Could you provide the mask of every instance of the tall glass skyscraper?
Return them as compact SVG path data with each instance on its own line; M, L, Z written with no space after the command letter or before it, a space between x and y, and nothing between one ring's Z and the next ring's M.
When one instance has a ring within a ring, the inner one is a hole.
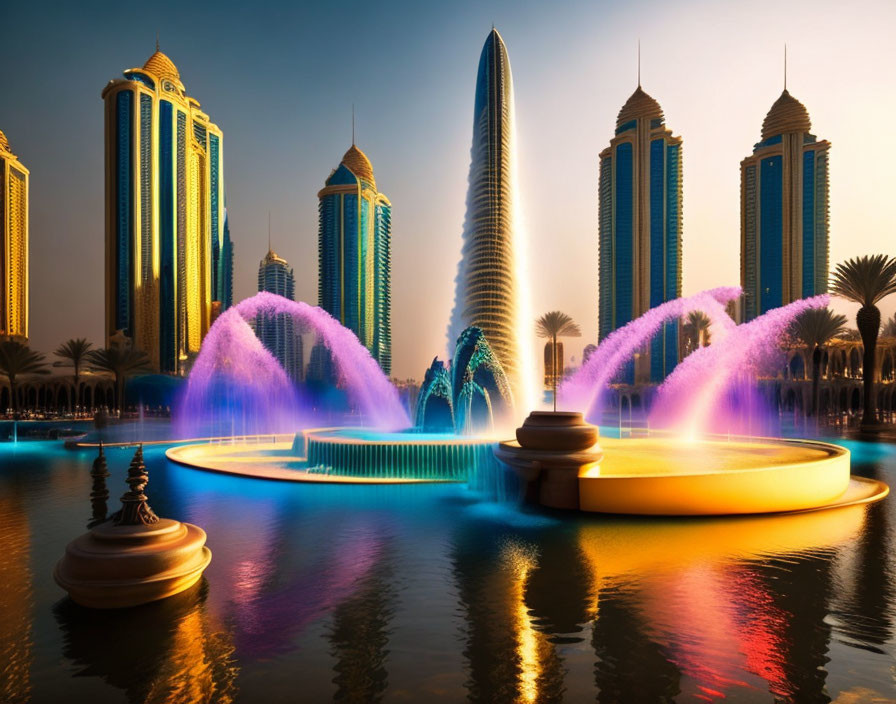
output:
M660 104L638 86L618 114L615 135L600 156L599 178L599 340L653 307L681 296L682 274L682 140L667 129ZM668 323L651 343L649 349L636 356L634 369L628 370L629 381L662 381L678 363L678 323Z
M0 307L0 337L8 337L26 344L29 334L29 172L12 151L6 136L0 130L0 247L2 251L2 267L0 271L0 291L3 297Z
M515 218L515 144L513 82L508 54L501 35L493 28L487 38L480 57L476 86L470 172L462 253L456 280L455 302L448 333L448 345L451 350L463 330L472 325L480 328L509 381L516 399L520 401L522 392L520 335L532 329L532 321L520 319L519 258L522 254Z
M223 303L229 278L221 271L224 240L224 200L222 132L200 109L199 102L186 94L176 66L158 49L142 67L124 71L124 78L110 81L101 94L105 102L106 216L106 341L119 330L131 337L136 347L145 351L157 370L180 374L198 350L210 323L213 302Z
M741 162L741 283L744 290L743 318L750 320L774 308L827 291L829 271L829 235L828 218L829 186L828 163L829 141L819 141L811 132L811 123L807 109L785 89L766 115L762 128L761 141L754 146L753 153Z
M271 353L275 356L291 378L296 381L301 381L303 377L303 345L300 331L296 330L295 322L290 314L258 314L255 323L255 329L258 337ZM258 292L266 291L294 301L295 294L295 281L293 271L285 260L270 249L260 263L258 274Z
M339 165L330 175L319 194L319 305L352 331L380 365L386 375L391 374L391 204L385 195L377 191L372 165L364 153L352 143Z

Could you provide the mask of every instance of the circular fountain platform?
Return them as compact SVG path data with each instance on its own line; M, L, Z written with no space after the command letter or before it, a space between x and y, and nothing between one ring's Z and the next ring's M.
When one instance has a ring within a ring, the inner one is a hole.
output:
M168 458L180 464L199 469L263 479L302 482L381 484L386 483L465 482L476 469L493 462L494 439L430 433L404 432L386 433L358 428L328 428L301 431L294 436L238 438L225 442L195 444L170 448L166 453Z
M780 440L688 442L665 438L624 439L605 439L600 442L604 455L599 464L584 468L579 474L580 510L618 514L663 515L716 515L773 513L816 510L879 500L889 492L884 483L850 476L849 450L823 442Z

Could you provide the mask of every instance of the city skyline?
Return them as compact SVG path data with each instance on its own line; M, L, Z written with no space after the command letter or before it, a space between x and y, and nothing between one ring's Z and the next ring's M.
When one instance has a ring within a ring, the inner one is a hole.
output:
M703 63L687 84L675 84L672 74L688 67L682 51L667 59L659 32L642 34L643 67L653 94L661 95L670 121L689 146L684 187L684 293L739 281L739 162L755 142L756 128L781 86L781 53L785 39L790 43L790 85L812 111L814 128L833 143L831 194L831 264L856 254L887 250L893 215L871 207L892 184L892 177L859 148L859 128L871 107L869 87L884 83L893 56L866 40L862 46L837 44L827 59L814 48L809 31L860 22L857 16L812 12L801 35L787 37L784 29L761 31L762 47L748 75L729 59L742 43L721 47L733 30L747 35L751 20L729 12L725 26L701 44L731 76L721 81L716 67ZM573 77L588 88L578 94L562 79L551 89L537 64L559 31L579 35L602 19L617 29L650 4L624 12L604 9L591 13L572 2L569 11L547 21L541 41L524 27L537 10L497 11L493 17L513 53L523 200L534 266L531 278L535 312L557 307L567 310L583 327L582 346L596 339L597 151L618 106L634 85L636 27L607 43L615 58L609 63L601 46L571 42L554 48L567 60L578 57L582 71ZM444 328L451 307L453 271L417 271L425 253L439 246L452 264L459 255L469 153L470 88L474 80L472 60L491 19L472 16L434 31L440 40L424 53L401 19L399 30L421 58L421 66L405 66L397 75L414 86L413 98L401 106L427 128L408 133L384 101L359 94L359 131L396 205L394 260L395 375L419 377L432 355L443 352ZM48 351L66 336L85 335L100 343L103 335L96 322L103 298L96 284L101 262L102 189L100 108L94 92L64 94L71 126L80 139L64 141L65 151L54 146L55 135L39 130L42 96L34 90L28 102L37 113L35 130L22 128L21 98L0 108L0 125L32 172L32 241L41 256L32 258L32 343ZM276 241L283 241L284 256L297 263L297 297L313 302L316 285L309 211L315 215L314 190L301 185L332 163L314 156L318 148L331 152L347 141L352 93L362 93L354 83L338 95L324 94L317 107L329 124L310 140L306 128L289 150L264 131L249 143L244 119L225 108L230 99L224 90L239 94L255 84L239 80L242 70L256 76L271 64L263 55L252 55L223 83L176 29L161 24L162 47L184 73L185 81L228 135L228 203L237 239L236 300L251 294L255 257L246 256L264 237L262 212L273 210ZM150 53L155 33L149 30L145 50L129 34L127 46L105 45L79 63L84 76L102 67L101 80ZM427 87L409 80L434 68L434 62L447 64L451 80L441 82L442 102L431 103ZM17 55L18 76L4 69L5 85L43 85L33 74L42 64L28 48L29 63ZM62 177L69 159L86 154L83 185ZM704 32L719 16L696 17L696 3L668 22L694 22ZM442 189L437 204L415 196L423 183L436 179ZM562 124L571 137L546 147L547 123ZM878 21L858 24L867 35L875 36L885 5L868 5L878 9ZM296 165L292 178L282 179L282 163L272 147ZM273 119L286 107L302 108L288 101L253 119ZM59 299L73 287L83 294L60 310ZM261 170L279 182L246 186ZM711 107L724 108L725 144L718 142L720 116ZM451 123L418 119L439 109ZM88 41L91 29L78 26L73 34L79 42ZM27 50L16 36L2 51ZM886 103L875 94L873 111L886 113ZM49 253L71 263L70 268L51 263ZM62 162L52 170L44 149ZM787 16L805 13L807 6L786 9ZM344 114L345 126L338 126L336 102ZM326 24L342 16L309 18ZM869 177L853 185L858 168ZM68 67L61 64L55 75L67 76Z

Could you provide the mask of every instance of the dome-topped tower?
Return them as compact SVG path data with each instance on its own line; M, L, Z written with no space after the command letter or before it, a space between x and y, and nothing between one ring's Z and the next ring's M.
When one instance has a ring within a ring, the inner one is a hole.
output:
M180 82L180 77L179 72L172 60L164 53L157 49L149 58L145 63L143 67L144 70L161 78L172 78Z
M808 133L811 129L811 123L808 111L804 105L790 94L786 88L774 103L764 119L762 130L762 139L764 140L777 135L789 132L799 132Z
M644 91L640 85L636 89L623 106L620 111L617 118L617 128L632 120L639 119L655 119L664 120L664 115L661 107L655 99Z
M319 193L318 269L319 305L355 334L388 376L391 370L391 205L387 197L378 191L371 161L353 142L337 167L332 171ZM321 369L329 367L329 362L323 360Z
M375 188L375 182L373 168L371 163L367 156L353 143L344 155L342 159L341 164L347 168L358 178L367 181Z
M600 153L599 202L599 336L601 340L655 306L681 296L682 164L682 140L667 128L661 104L643 89L639 82L618 113L615 132L608 147ZM647 349L625 373L630 382L661 382L678 362L678 326L668 323Z
M811 132L812 126L807 108L788 91L785 83L783 91L770 108L762 124L761 141L754 145L752 153L741 162L741 283L743 290L743 320L749 321L769 311L800 299L826 293L828 286L829 264L829 236L828 207L829 189L828 160L829 142L817 139Z

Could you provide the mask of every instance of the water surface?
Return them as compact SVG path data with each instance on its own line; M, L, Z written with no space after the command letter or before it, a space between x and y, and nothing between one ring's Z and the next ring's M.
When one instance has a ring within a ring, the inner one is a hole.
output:
M52 567L88 520L91 452L64 450L57 441L0 443L0 701L67 702L323 702L512 702L769 701L896 701L896 505L892 496L880 504L793 516L734 519L642 520L532 512L489 501L460 485L339 486L275 483L200 472L168 463L161 446L146 447L151 505L161 515L197 523L207 531L214 558L199 588L171 599L124 612L92 612L73 605L51 579ZM896 484L896 447L850 443L855 472ZM109 449L112 499L124 492L123 478L132 450Z

